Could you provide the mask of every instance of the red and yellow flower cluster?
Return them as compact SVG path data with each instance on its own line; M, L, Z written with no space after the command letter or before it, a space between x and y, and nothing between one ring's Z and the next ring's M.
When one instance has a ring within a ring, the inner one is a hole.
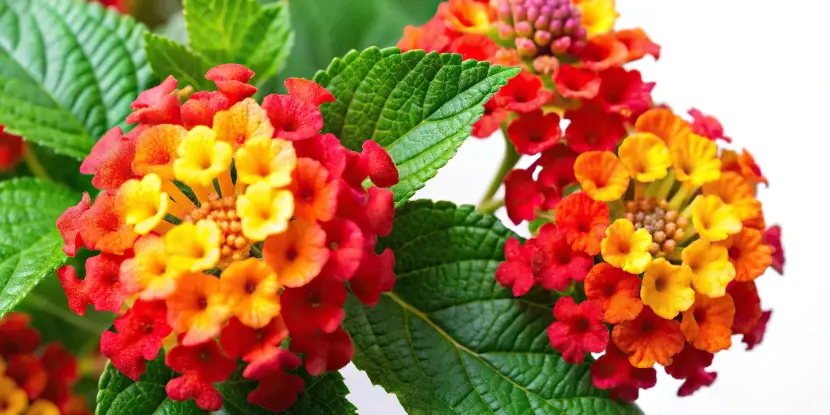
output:
M768 183L749 153L717 148L716 140L730 142L718 120L692 108L689 122L651 100L654 83L644 82L640 73L623 66L650 55L658 60L661 48L640 29L616 30L615 0L451 0L440 5L436 16L423 26L407 28L399 48L459 53L467 57L525 69L487 103L484 117L476 124L472 134L483 139L502 129L509 143L503 171L506 212L514 224L530 221L544 223L524 245L514 238L504 247L507 261L500 266L495 278L519 297L538 283L544 289L574 293L558 300L554 312L557 321L549 329L550 342L569 363L582 362L586 352L606 353L591 365L594 384L623 399L635 400L640 389L655 385L654 363L662 364L670 375L686 381L679 393L685 396L714 381L716 374L705 371L716 352L730 347L732 334L741 334L750 349L760 342L771 312L762 310L754 281L770 266L782 272L784 259L778 226L767 229L756 190L760 183ZM528 168L510 170L522 156L539 156ZM482 206L498 206L493 185Z
M781 273L784 261L778 226L766 229L761 203L756 198L756 189L765 179L749 153L720 149L714 139L695 133L694 127L665 108L654 108L638 116L628 136L614 146L617 151L591 150L580 153L569 165L581 190L564 197L555 207L552 223L543 224L536 236L523 243L511 238L505 249L507 260L496 272L496 279L519 297L538 283L545 289L574 293L560 298L554 308L555 321L548 330L551 345L570 363L582 363L586 352L605 353L591 365L594 384L625 400L637 399L639 389L652 387L656 381L655 364L663 365L669 375L685 381L678 394L685 396L715 381L716 373L706 371L716 353L732 346L732 336L740 334L750 350L762 340L771 311L762 311L755 282L771 265Z
M0 414L7 415L84 415L91 414L83 397L78 395L73 395L71 390L78 377L78 371L76 359L59 344L49 344L42 347L39 333L29 326L30 320L28 314L10 313L0 320Z
M137 380L164 344L169 349L166 365L181 375L167 384L167 395L176 400L195 399L200 408L211 411L220 410L223 398L212 384L226 380L237 367L237 358L246 363L242 376L260 383L247 400L275 411L287 409L304 387L301 377L285 372L301 365L299 357L278 347L290 334L290 351L303 354L305 369L312 375L344 367L350 360L353 351L350 336L341 328L348 285L359 300L370 306L394 284L394 256L390 250L375 254L376 237L390 233L394 216L392 192L386 188L398 182L398 173L389 155L373 141L366 141L361 154L344 148L333 134L320 134L324 124L319 105L334 101L333 95L310 80L287 79L288 95L266 95L261 105L251 98L258 90L248 83L255 73L240 65L228 64L212 68L205 77L215 83L218 91L195 93L182 103L175 78L169 77L162 84L139 95L126 122L137 125L126 135L116 126L99 141L81 166L81 173L94 175L92 184L102 191L92 203L88 195L57 219L67 254L74 257L80 248L99 252L85 262L85 278L80 279L69 265L57 271L72 310L82 315L90 303L95 310L119 313L114 330L102 333L101 350L123 374Z

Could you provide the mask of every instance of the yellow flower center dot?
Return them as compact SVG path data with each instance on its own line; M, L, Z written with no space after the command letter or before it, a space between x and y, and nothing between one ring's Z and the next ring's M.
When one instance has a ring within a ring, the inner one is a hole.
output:
M663 257L672 252L685 237L684 229L688 223L686 217L681 217L678 211L670 209L667 200L644 199L637 201L627 201L625 205L626 209L625 218L632 222L636 229L646 229L652 236L653 242L648 251L655 257Z

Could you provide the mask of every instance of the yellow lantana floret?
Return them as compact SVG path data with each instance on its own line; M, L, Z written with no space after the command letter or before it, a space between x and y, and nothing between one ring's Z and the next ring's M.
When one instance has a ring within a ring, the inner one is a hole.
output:
M233 313L246 326L257 329L264 327L275 317L280 314L280 305L278 291L280 287L277 276L270 266L256 258L249 258L243 261L232 263L221 275L220 283L222 291L234 306Z
M660 137L649 133L639 133L628 137L621 144L618 151L619 158L623 165L627 168L630 175L639 182L651 182L666 177L668 168L672 165L668 148Z
M610 202L620 199L627 189L630 182L630 178L626 169L617 157L613 153L606 151L589 151L578 155L574 165L574 173L583 191L596 201Z
M205 126L198 126L190 130L179 145L178 152L179 157L174 163L174 170L176 178L188 185L205 186L212 185L213 180L230 169L233 153L231 145L226 142L217 140L217 135L213 130Z
M645 229L635 230L634 226L628 219L619 219L606 229L606 236L601 242L601 252L604 260L611 265L633 274L638 274L643 272L652 259L649 248L652 242L652 235Z
M165 236L165 242L169 259L169 266L175 270L195 272L207 270L216 266L220 256L220 245L222 234L217 224L211 220L202 220L195 224L189 222L183 223L170 230Z
M14 380L8 377L0 376L0 404L3 404L2 409L4 414L21 414L28 404L28 398L26 392L19 388Z
M25 413L25 415L60 415L61 413L60 409L53 403L47 400L43 399L38 399L31 405Z
M651 262L645 270L641 287L641 298L644 304L652 308L655 313L664 319L673 319L681 312L691 307L695 299L695 291L691 288L692 278L692 270L686 265L674 265L661 257Z
M695 198L692 205L692 216L694 228L700 235L704 239L710 242L724 241L730 235L738 233L742 228L742 223L734 207L726 204L717 196L711 195L706 196L701 195Z
M232 106L230 109L218 112L214 118L213 128L216 132L218 140L225 142L237 149L253 137L272 137L274 130L266 111L254 100L248 97L242 101Z
M588 36L592 36L608 32L614 27L618 14L615 9L615 0L583 0L575 2L582 15L580 24L586 28Z
M123 183L116 194L116 207L123 214L126 225L134 225L136 234L145 235L150 232L163 220L168 208L169 198L167 194L161 191L161 180L157 174L149 174L140 180L132 179Z
M729 258L727 249L722 246L714 245L700 238L688 246L681 253L683 264L691 269L693 276L693 285L696 292L711 298L721 297L725 294L727 285L735 278L735 269Z
M242 148L238 150L235 157L238 181L245 184L250 185L263 181L275 188L287 186L291 181L293 172L296 166L296 154L292 144L285 140L273 139L268 136L259 136L246 141Z
M684 183L689 187L696 188L706 183L718 180L721 173L721 162L718 156L718 150L715 142L704 137L694 134L689 134L684 136L676 137L671 141L670 152L677 180Z
M265 182L260 182L247 188L246 193L237 199L236 207L241 220L243 235L250 240L259 241L264 240L267 236L277 234L285 231L294 212L294 201L292 193L287 190L274 189Z
M162 237L152 234L139 238L134 245L135 256L124 261L121 266L121 281L129 292L139 293L139 297L144 300L164 299L168 294L174 290L176 278L180 275L170 266L166 245Z

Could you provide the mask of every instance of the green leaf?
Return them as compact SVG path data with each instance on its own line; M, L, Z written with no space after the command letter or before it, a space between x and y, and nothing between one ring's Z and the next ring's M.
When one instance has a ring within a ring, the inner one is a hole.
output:
M320 415L329 414L333 415L354 414L356 408L345 398L349 392L339 372L328 372L316 377L311 377L301 369L300 373L306 384L306 391L298 397L297 401L289 410L284 412L288 414L307 415L315 414ZM239 370L233 374L229 380L216 386L223 396L225 406L215 415L265 415L273 413L259 406L248 403L247 395L256 388L257 382L243 379Z
M184 6L184 13L191 50L180 44L157 35L148 36L147 45L148 57L156 74L161 77L171 74L201 90L213 89L213 85L203 79L207 69L223 63L238 63L246 66L256 73L255 83L262 84L272 78L287 60L293 41L288 5L286 0L263 6L256 0L186 0Z
M434 15L441 0L315 0L313 1L296 1L291 4L291 20L296 32L296 48L289 59L284 76L311 78L317 70L324 67L334 58L345 54L352 49L362 50L372 46L385 47L394 46L402 36L405 25L421 25Z
M378 241L378 249L392 248L395 252L397 281L392 293L383 295L375 308L364 307L352 297L348 300L345 327L352 336L356 350L353 362L375 382L397 397L409 413L468 413L624 415L641 413L636 406L609 400L607 392L593 388L588 364L568 365L549 345L545 329L553 321L550 294L539 290L536 295L514 298L509 290L497 285L493 275L503 257L504 244L512 234L492 216L479 213L470 206L457 207L445 202L415 201L398 210L392 235Z
M96 415L143 415L147 414L160 415L206 415L207 411L202 411L190 400L183 403L170 400L165 393L165 386L176 374L165 365L163 350L157 358L148 364L147 371L141 377L138 382L134 382L109 364L100 380L97 401ZM297 401L289 410L283 413L301 415L338 415L355 413L355 409L345 397L349 392L339 372L329 372L313 378L302 370L300 374L306 382L306 391L299 396ZM224 403L223 408L212 414L221 415L266 415L274 413L247 402L247 394L256 388L258 382L242 379L240 367L227 381L215 385L218 391L222 394Z
M191 85L197 90L215 90L215 85L204 78L205 73L212 67L206 59L196 52L192 51L185 46L167 38L148 32L145 36L146 52L152 69L160 78L172 74L182 85Z
M484 113L483 105L512 77L519 73L519 69L496 66L473 60L462 61L461 55L430 53L412 51L402 54L398 48L381 49L370 48L362 52L353 51L331 63L327 70L318 72L313 81L328 89L338 100L321 107L325 122L325 131L337 135L345 147L358 151L364 141L371 139L386 148L399 169L400 181L393 189L396 206L402 205L452 158L460 146L470 135L473 125Z
M28 140L52 148L58 153L81 159L87 155L95 141L110 128L121 124L130 112L130 104L140 92L147 88L151 73L144 54L143 35L145 29L130 18L83 1L49 0L0 0L0 124L6 125L9 132L23 136Z
M53 273L67 258L62 250L63 241L55 225L56 218L69 206L76 203L81 196L60 186L37 179L24 178L0 182L0 318L18 304L45 276Z

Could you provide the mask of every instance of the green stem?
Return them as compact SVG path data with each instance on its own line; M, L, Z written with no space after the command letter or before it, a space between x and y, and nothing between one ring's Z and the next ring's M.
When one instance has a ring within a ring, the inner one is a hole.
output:
M507 137L506 122L502 127L505 140L505 153L500 167L492 181L479 206L479 210L493 203L493 198L502 184L506 176L513 168L517 164L521 157Z
M24 152L24 160L27 167L33 175L44 180L48 181L52 181L51 177L48 174L43 166L38 159L34 151L31 146L27 146Z
M478 206L478 210L484 213L491 214L495 213L495 211L504 206L505 202L504 199L500 199L496 200L491 199L483 202Z

